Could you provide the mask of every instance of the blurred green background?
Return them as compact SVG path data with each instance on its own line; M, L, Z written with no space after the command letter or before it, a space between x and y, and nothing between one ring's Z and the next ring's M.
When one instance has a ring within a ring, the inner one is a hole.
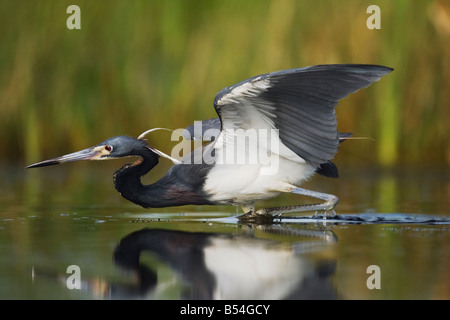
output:
M339 163L391 166L448 166L450 162L450 138L448 129L450 117L450 4L447 0L424 1L365 1L235 0L103 1L59 0L21 1L0 0L0 162L28 163L85 148L112 136L123 134L135 136L152 127L183 128L195 121L216 116L212 104L215 95L222 88L257 74L318 64L343 63L379 64L393 67L395 71L372 86L357 93L342 101L337 110L340 130L371 139L345 142L339 154ZM66 26L67 6L77 4L81 10L81 30L69 30ZM381 10L381 30L371 30L366 27L367 6L377 4ZM163 149L170 141L170 134L157 138L148 137L152 144Z

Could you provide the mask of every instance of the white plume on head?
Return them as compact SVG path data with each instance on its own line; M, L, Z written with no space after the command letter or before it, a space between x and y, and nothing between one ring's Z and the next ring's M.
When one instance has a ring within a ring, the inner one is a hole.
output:
M166 158L170 160L175 164L179 164L182 162L170 156L155 148L148 146L147 146L150 150L162 157ZM173 132L173 130L166 128L153 128L143 132L140 136L139 134L138 139L142 139L148 134L154 131L160 130L164 130Z
M154 131L160 130L173 131L173 130L166 128L153 128L151 129L150 129L144 132L140 135L139 135L138 139L142 139L148 134Z

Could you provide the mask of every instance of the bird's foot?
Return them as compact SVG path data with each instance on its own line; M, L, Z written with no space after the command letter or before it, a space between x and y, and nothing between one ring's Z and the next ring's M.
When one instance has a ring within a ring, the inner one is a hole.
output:
M314 218L324 218L322 219L332 218L336 216L336 213L334 209L330 209L332 210L315 211L314 216Z
M334 209L337 205L339 198L333 195L329 195L328 199L322 204L320 209L315 211L314 217L317 218L321 218L325 219L331 217L335 217L336 213Z
M275 218L276 217L266 212L265 209L261 209L256 211L250 211L238 217L239 222L244 223L267 224L272 224Z

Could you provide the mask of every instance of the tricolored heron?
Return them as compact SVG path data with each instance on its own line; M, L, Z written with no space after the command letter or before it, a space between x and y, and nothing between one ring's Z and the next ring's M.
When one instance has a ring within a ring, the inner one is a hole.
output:
M351 135L337 132L335 108L339 100L360 89L368 86L393 70L385 66L339 64L335 65L321 65L275 72L253 77L221 90L214 99L214 106L219 118L202 121L203 130L213 128L219 130L213 142L202 147L203 153L207 151L217 159L223 159L224 154L235 156L236 151L233 144L246 130L253 129L271 131L270 138L276 140L276 146L260 139L255 142L269 160L277 160L277 170L268 174L262 174L268 163L259 162L242 164L218 162L177 162L158 182L144 186L139 179L157 165L161 153L149 146L145 139L122 136L110 138L91 148L33 164L26 168L39 167L80 160L101 160L133 156L138 160L125 165L114 174L114 185L123 197L143 207L161 207L187 205L234 205L242 207L246 217L253 217L303 211L333 211L338 200L337 196L299 188L300 184L316 173L331 177L338 177L337 168L331 161L338 150L339 143ZM308 205L260 209L255 212L254 201L275 197L283 192L287 192L322 199L323 203ZM192 125L187 131L192 131Z

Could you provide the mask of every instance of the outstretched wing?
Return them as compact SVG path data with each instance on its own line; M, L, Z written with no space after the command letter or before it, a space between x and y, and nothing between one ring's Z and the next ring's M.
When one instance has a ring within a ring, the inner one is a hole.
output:
M318 167L333 158L337 151L339 143L339 134L336 127L336 120L335 107L339 100L360 89L368 86L393 70L387 67L374 65L341 65L321 65L275 72L253 77L221 90L214 99L214 107L220 119L222 131L228 129L277 129L281 143L304 160ZM213 122L209 124L218 125Z

